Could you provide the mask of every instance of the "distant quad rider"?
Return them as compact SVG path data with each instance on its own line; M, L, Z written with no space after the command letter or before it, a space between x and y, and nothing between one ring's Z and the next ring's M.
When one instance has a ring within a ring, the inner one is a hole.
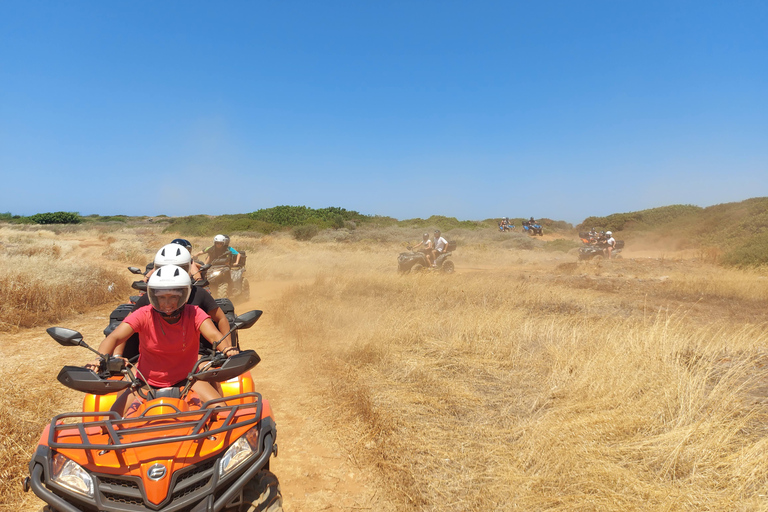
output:
M448 243L446 239L441 236L440 230L434 230L434 256L432 261L434 262L438 257L447 252L447 247ZM431 263L431 267L436 267L435 263Z
M616 245L616 241L613 237L611 231L607 231L605 234L606 238L605 242L606 246L604 250L609 260L611 258L611 254Z
M422 241L417 245L413 247L413 250L424 254L430 266L432 266L432 261L433 243L430 238L428 233L424 233Z
M194 257L200 256L204 254L206 255L205 262L207 264L211 264L215 261L223 257L228 257L228 265L238 266L240 261L240 254L229 246L229 239L226 235L218 234L214 238L214 245L207 248L206 249L195 254ZM233 264L231 260L234 256L235 260Z
M241 260L241 256L239 252L230 246L230 237L226 235L224 235L225 239L225 245L229 251L230 251L231 255L235 257L235 261L231 264L236 267L239 266L240 260Z

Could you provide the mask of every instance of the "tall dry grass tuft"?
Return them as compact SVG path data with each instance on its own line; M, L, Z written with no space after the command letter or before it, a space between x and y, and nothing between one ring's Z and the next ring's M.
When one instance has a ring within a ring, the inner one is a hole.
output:
M82 257L81 241L62 238L50 231L18 232L4 228L0 232L0 270L4 278L0 281L0 297L4 298L0 306L0 332L13 331L22 328L49 324L70 315L83 312L92 306L111 302L119 302L130 294L127 275L123 276L98 264L90 263Z
M658 303L620 304L608 292L575 289L527 278L527 270L508 273L443 276L408 276L337 273L324 275L286 297L274 315L297 340L297 350L313 351L325 361L327 389L355 457L373 464L403 507L415 510L685 510L766 508L763 490L768 482L768 455L764 450L768 410L760 397L768 379L764 351L768 338L761 324L734 329L727 321L691 325L683 311L671 315ZM743 290L735 295L750 296L753 292Z
M30 494L22 492L21 477L29 473L27 467L44 426L53 416L61 411L64 405L72 401L71 393L62 386L51 384L50 379L42 376L36 369L24 367L24 371L4 372L5 377L0 380L0 436L0 510L8 511L29 510L22 505L28 502L40 502ZM76 404L70 404L73 411Z

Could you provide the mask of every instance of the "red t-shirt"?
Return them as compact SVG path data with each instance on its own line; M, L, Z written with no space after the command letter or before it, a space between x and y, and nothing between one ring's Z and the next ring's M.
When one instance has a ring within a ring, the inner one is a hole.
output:
M137 365L138 370L149 385L156 387L169 387L185 379L198 359L199 333L200 325L210 316L197 307L186 304L180 320L174 324L169 324L150 306L142 306L127 316L124 321L136 332L140 334L140 353Z

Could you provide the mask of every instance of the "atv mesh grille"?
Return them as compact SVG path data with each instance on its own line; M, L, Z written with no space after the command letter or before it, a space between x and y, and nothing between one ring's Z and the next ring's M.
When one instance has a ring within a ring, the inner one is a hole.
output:
M139 486L137 482L129 480L117 479L119 478L100 477L99 479L100 483L108 485L112 487L118 487L129 488L139 490Z
M186 481L193 477L202 473L207 472L215 466L219 459L215 459L203 464L196 466L192 469L180 475L177 480L176 485L178 486L182 484Z
M106 502L133 505L139 507L145 505L141 496L141 491L139 483L135 480L116 477L98 476L98 488Z
M138 506L143 506L144 504L143 500L139 498L135 498L116 494L110 493L103 493L104 499L111 503L118 503L131 505Z

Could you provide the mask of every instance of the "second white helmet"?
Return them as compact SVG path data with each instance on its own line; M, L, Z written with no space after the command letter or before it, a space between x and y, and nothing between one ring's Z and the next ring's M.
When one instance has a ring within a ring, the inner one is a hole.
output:
M155 268L159 268L165 265L176 265L183 268L188 271L191 260L191 254L186 248L178 244L171 243L164 246L155 254L154 263Z
M227 241L227 237L225 235L219 234L214 237L214 242L221 242L225 243Z

